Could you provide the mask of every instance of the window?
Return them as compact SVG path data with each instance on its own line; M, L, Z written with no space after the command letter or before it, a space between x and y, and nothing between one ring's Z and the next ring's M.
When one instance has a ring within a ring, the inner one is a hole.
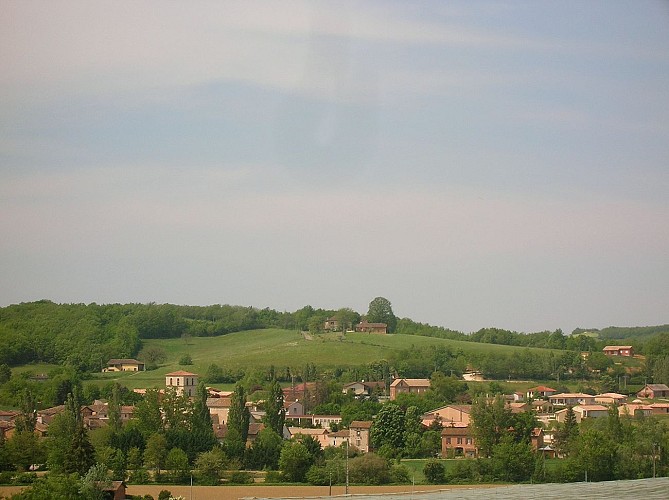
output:
M173 384L173 380L171 377L169 380L169 385L172 386Z
M452 438L448 437L446 439L446 444L450 445L451 443L451 439Z
M466 438L466 444L468 445L472 445L472 442L473 444L472 438Z
M457 439L457 444L462 444L462 439L463 438L459 437Z

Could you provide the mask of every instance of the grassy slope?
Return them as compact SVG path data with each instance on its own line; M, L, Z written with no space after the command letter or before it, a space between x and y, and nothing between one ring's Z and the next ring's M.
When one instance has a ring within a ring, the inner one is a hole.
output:
M461 349L465 352L491 351L509 353L522 349L516 347L447 340L427 337L403 335L377 335L358 333L348 333L343 341L335 334L318 335L307 341L299 332L276 329L268 329L234 333L218 337L201 337L188 339L188 344L181 339L165 339L145 340L145 346L154 345L159 346L167 352L168 358L165 364L156 370L148 372L113 374L98 374L101 380L118 380L129 387L164 386L164 374L182 369L203 375L210 364L215 363L224 368L266 368L273 365L279 370L285 367L300 368L307 363L313 363L320 368L339 366L355 366L387 358L391 353L406 349L441 345L448 346L455 351ZM179 358L188 352L193 360L193 365L184 367L178 365Z

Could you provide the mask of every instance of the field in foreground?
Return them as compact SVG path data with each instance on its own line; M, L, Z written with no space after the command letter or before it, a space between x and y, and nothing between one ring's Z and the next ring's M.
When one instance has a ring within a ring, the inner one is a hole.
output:
M492 497L501 500L514 500L518 498L540 498L544 500L562 500L570 498L606 499L617 497L624 493L625 498L651 500L666 500L669 489L669 478L599 482L595 483L564 483L504 485L422 485L414 487L410 485L396 486L351 486L348 493L361 500L380 500L385 498L400 500L452 500L456 499L487 500ZM325 486L239 486L197 487L182 486L130 485L127 490L128 495L141 495L150 494L156 499L161 490L168 489L172 494L191 500L235 500L245 498L326 498L329 494L329 488ZM19 492L23 487L0 487L0 495L10 495ZM332 486L332 496L344 496L344 486Z

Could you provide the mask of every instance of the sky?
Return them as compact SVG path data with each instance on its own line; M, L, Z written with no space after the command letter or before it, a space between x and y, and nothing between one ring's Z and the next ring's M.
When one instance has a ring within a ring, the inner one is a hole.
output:
M25 1L0 0L0 306L42 299L63 303L117 303L230 304L293 311L307 305L328 309L349 307L363 314L377 295L389 299L397 316L467 332L492 326L525 332L669 324L669 1L433 1L331 2Z

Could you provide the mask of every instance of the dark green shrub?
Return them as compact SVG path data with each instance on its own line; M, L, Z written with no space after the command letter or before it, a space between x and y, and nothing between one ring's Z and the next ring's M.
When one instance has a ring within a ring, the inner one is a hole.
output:
M169 500L172 495L170 490L162 490L159 492L158 499L159 500Z
M391 478L391 482L397 484L407 484L411 482L410 471L406 466L402 465L393 465L390 470Z
M445 482L445 469L444 464L440 461L436 459L429 459L426 463L424 467L423 472L428 482L434 484L441 484Z
M245 471L236 471L231 474L230 479L230 483L237 484L249 484L253 483L253 476L249 472Z

